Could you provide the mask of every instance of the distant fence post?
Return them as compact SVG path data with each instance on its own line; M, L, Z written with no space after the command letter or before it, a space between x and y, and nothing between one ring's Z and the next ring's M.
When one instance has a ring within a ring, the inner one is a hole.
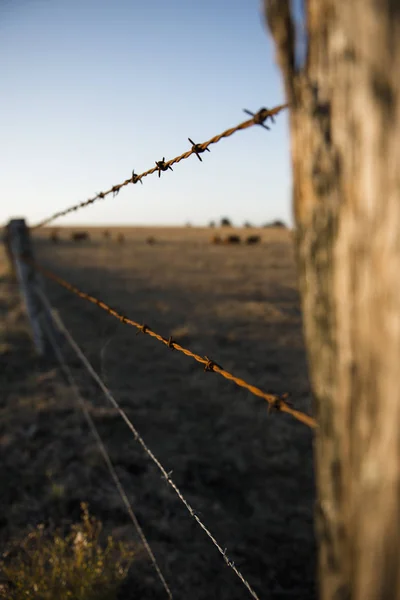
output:
M43 310L35 291L35 286L38 282L36 273L33 267L23 259L33 259L33 255L29 231L24 219L12 219L8 224L6 228L5 242L7 253L9 257L12 271L17 279L31 329L32 336L36 352L40 356L44 356L46 349L46 345L44 331L42 326L41 315Z
M9 226L7 225L4 229L4 234L3 241L5 246L5 250L7 255L8 261L8 269L11 276L15 279L16 279L16 272L15 265L11 248L10 233Z

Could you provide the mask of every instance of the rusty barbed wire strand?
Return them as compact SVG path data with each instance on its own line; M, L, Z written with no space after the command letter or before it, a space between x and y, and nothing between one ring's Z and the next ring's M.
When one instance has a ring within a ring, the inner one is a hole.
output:
M285 400L287 395L276 395L268 393L225 370L207 356L203 357L182 346L170 338L166 338L153 330L146 324L139 323L118 312L103 301L83 291L34 261L28 260L29 263L46 277L54 281L69 291L81 298L89 301L105 311L110 315L116 318L121 322L136 328L138 333L146 334L158 340L168 347L176 350L204 365L204 371L212 371L248 390L254 395L264 399L268 402L270 411L272 409L289 414L296 419L309 427L313 429L317 428L316 420L312 417L291 407Z
M61 370L64 374L82 412L90 430L97 443L100 452L103 458L122 501L142 543L166 592L168 597L173 600L172 592L163 574L149 543L139 522L133 510L131 503L112 462L108 451L94 422L72 374L71 370L66 361L62 351L49 324L44 320L46 333L55 354L60 365ZM54 323L57 323L51 306L43 291L37 286L36 291L51 317Z
M121 407L110 391L104 383L66 327L58 313L55 311L51 311L51 307L47 307L50 309L53 321L56 323L58 330L62 332L72 348L84 366L110 402L117 411L135 437L136 440L160 471L163 477L172 488L193 518L207 535L222 556L227 566L232 570L245 586L251 595L255 600L259 600L258 596L232 560L230 560L227 554L227 548L223 549L216 539L207 527L202 521L191 505L186 499L171 477L172 471L168 472L145 442L126 413ZM38 290L43 299L47 300L41 291Z
M97 193L94 197L60 211L54 213L49 217L32 226L31 229L36 229L48 224L58 218L85 207L93 203L99 199L103 199L108 195L112 193L114 198L122 188L130 184L136 184L139 180L142 184L142 179L147 176L157 172L160 178L161 171L172 170L171 166L178 163L194 154L201 160L199 153L206 151L211 144L217 143L222 139L230 136L237 131L243 130L255 125L263 125L265 120L269 118L273 121L274 116L280 112L289 105L283 104L270 109L263 108L254 114L249 111L245 110L248 114L252 114L252 118L213 137L207 141L199 144L194 144L189 140L192 144L192 148L188 151L168 161L155 161L156 166L140 174L136 174L132 171L132 176L121 183L115 185L106 191Z

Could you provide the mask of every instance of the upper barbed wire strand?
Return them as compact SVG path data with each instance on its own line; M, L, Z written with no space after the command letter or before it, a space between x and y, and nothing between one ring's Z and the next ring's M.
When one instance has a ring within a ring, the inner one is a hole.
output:
M258 111L252 118L213 137L207 141L199 144L195 144L190 150L168 161L156 161L156 166L140 174L133 173L131 177L103 192L100 192L93 197L87 200L71 206L61 211L57 211L47 218L32 226L31 229L36 229L46 225L58 218L92 204L99 199L103 199L110 194L117 195L122 188L130 184L134 184L143 179L143 178L156 172L160 174L160 167L157 163L163 163L161 170L166 170L173 165L185 159L189 158L192 154L196 155L199 150L203 151L207 149L209 145L217 143L223 138L229 137L235 132L246 129L255 125L261 125L265 120L269 118L273 119L273 117L284 109L288 107L288 103L277 106L270 110L263 108Z

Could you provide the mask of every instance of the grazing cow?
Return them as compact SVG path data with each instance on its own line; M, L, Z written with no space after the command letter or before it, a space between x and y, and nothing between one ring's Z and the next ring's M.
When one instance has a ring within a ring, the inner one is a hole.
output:
M150 236L146 239L146 243L151 245L155 244L155 240L156 241L154 237Z
M222 243L222 239L219 235L215 235L211 237L211 243L213 244L217 244L217 245Z
M76 232L72 233L71 238L74 241L78 241L89 240L89 234L90 233L82 231L84 232Z
M125 243L125 238L124 234L120 233L117 238L117 242L122 245L123 244Z
M228 235L224 240L224 244L239 244L241 243L241 239L240 236L236 235Z
M246 242L247 245L252 245L257 244L261 242L261 237L258 235L252 235L247 237Z
M51 232L50 239L52 243L58 243L59 239L58 232L59 231L55 230Z

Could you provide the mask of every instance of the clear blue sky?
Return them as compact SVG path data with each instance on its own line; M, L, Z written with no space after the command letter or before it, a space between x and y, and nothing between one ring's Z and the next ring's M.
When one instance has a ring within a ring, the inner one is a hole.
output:
M0 219L3 223L13 216L25 216L31 225L53 212L83 200L131 176L132 169L140 173L154 166L154 160L170 159L189 148L188 136L198 143L248 118L241 109L257 110L263 106L271 107L284 102L284 93L271 39L264 23L259 0L2 0L0 4L0 160L1 186ZM270 133L258 126L239 133L211 147L211 153L202 154L203 164L194 156L172 167L175 171L146 177L142 185L128 185L114 200L111 195L89 207L55 221L54 225L79 224L185 224L202 225L226 215L240 226L246 220L259 224L277 218L292 222L288 116L286 111L279 115Z

